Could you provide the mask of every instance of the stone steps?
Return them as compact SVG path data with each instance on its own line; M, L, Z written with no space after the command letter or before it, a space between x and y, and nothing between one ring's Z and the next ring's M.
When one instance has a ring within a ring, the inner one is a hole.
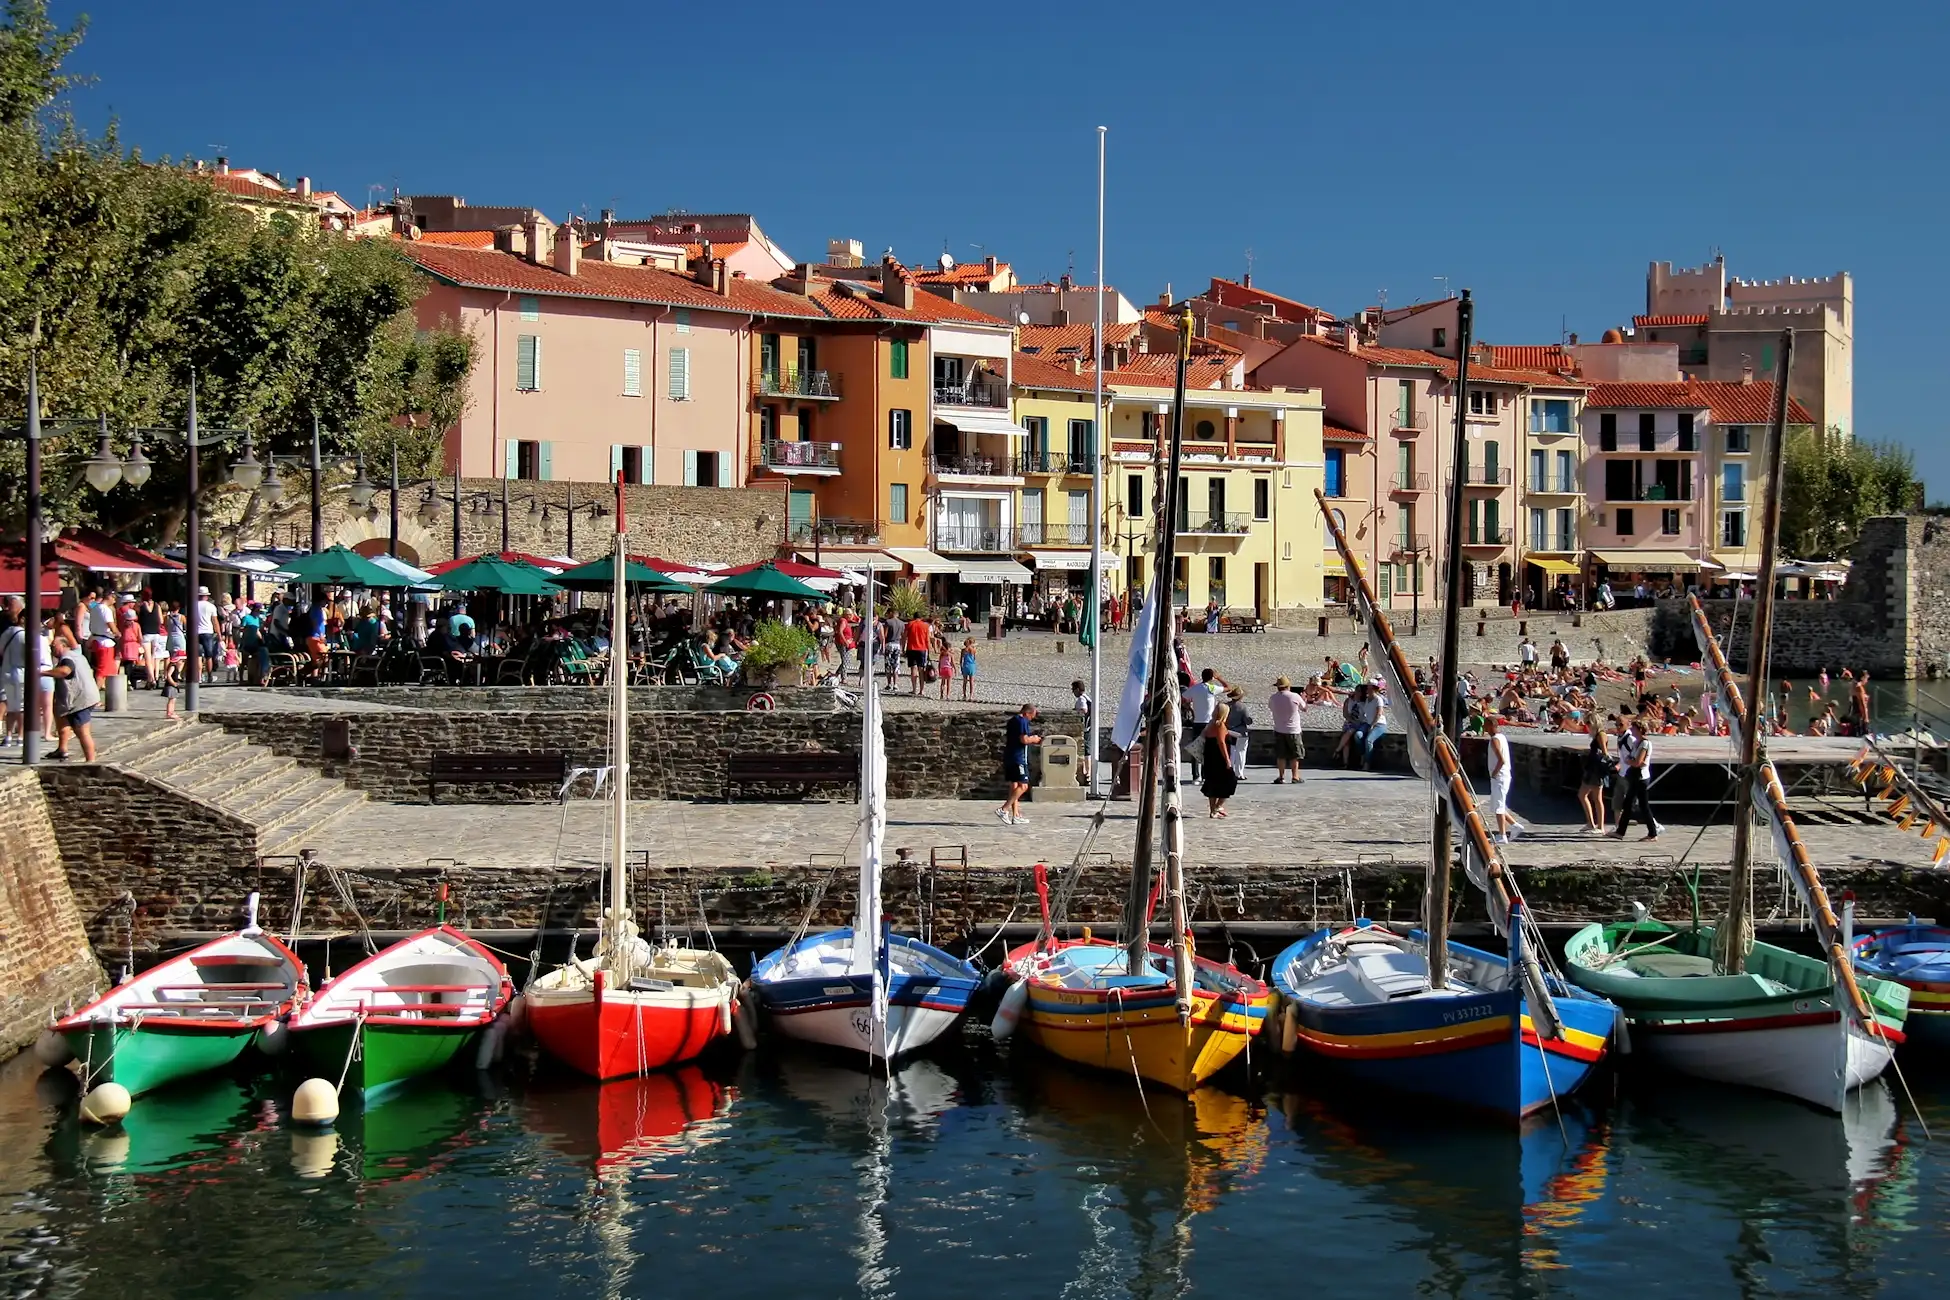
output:
M320 847L320 833L366 803L364 794L212 723L185 722L155 726L122 738L111 757L114 762L154 782L214 806L254 826L259 857L289 855L308 847Z

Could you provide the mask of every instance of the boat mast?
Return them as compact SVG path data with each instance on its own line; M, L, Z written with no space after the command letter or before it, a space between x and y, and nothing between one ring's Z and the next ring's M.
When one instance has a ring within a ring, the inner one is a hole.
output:
M887 942L882 919L882 854L885 820L885 754L877 687L871 670L873 641L873 570L869 566L866 593L867 617L863 620L864 692L862 699L862 733L859 781L863 847L849 973L873 975L869 1045L869 1055L886 1053L887 1008L891 975L887 963Z
M1160 677L1170 696L1164 742L1170 759L1162 775L1164 798L1163 832L1166 872L1166 894L1171 915L1176 1009L1181 1025L1188 1025L1192 1012L1193 963L1190 949L1188 909L1184 878L1184 830L1183 803L1177 760L1182 751L1182 716L1176 689L1176 657ZM1182 446L1188 363L1194 320L1188 307L1180 321L1180 348L1176 372L1170 446L1170 476L1176 494ZM1160 675L1163 664L1154 662L1154 675ZM1098 297L1102 302L1101 282Z
M610 906L606 937L608 968L627 980L631 969L628 885L626 858L627 825L630 778L627 684L629 658L625 579L627 564L625 501L622 473L616 475L616 488L610 650L612 721L611 790L613 814L613 845L608 893Z
M1173 652L1174 609L1172 601L1178 483L1182 440L1182 420L1191 331L1190 310L1181 321L1171 433L1164 457L1153 456L1160 476L1156 500L1151 650L1149 655L1148 712L1144 727L1143 776L1132 876L1125 909L1129 973L1136 974L1146 969L1148 954L1148 924L1161 762L1169 765L1171 791L1176 795L1178 747L1164 751L1168 733L1174 743L1179 733L1179 696L1176 688L1176 659Z
M1736 788L1734 838L1728 914L1714 936L1722 967L1727 974L1742 974L1751 920L1749 902L1752 880L1752 838L1755 785L1764 751L1759 733L1768 683L1778 544L1780 495L1788 401L1788 380L1794 345L1794 330L1781 331L1779 361L1774 381L1772 430L1766 470L1757 594L1752 616L1747 703L1752 712L1739 727L1740 773Z
M1461 734L1457 692L1463 574L1461 540L1465 515L1464 491L1468 462L1466 430L1469 355L1472 343L1473 305L1471 289L1463 288L1458 306L1458 352L1452 462L1447 506L1444 609L1434 711L1437 726L1453 739ZM1431 863L1425 926L1428 937L1427 968L1430 989L1446 988L1452 849L1450 809L1439 799L1433 821ZM1419 554L1411 558L1419 565Z

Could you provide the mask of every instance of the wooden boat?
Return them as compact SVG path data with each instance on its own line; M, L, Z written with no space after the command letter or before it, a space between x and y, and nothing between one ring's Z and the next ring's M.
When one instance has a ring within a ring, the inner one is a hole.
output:
M506 1009L513 991L504 965L490 950L444 923L397 942L327 981L289 1023L293 1042L321 1076L363 1092L369 1101L380 1090L439 1070L473 1048Z
M1881 1074L1902 1039L1910 998L1902 984L1857 977L1847 939L1787 806L1785 792L1698 597L1690 597L1691 623L1708 679L1740 749L1728 915L1720 923L1681 932L1639 921L1587 926L1567 944L1567 973L1578 984L1613 998L1629 1020L1632 1043L1670 1067L1693 1077L1766 1089L1840 1113L1847 1093ZM1765 813L1781 863L1810 914L1824 957L1813 960L1751 939L1752 836L1757 808ZM1785 331L1776 389L1746 696L1761 698L1767 685L1778 539L1787 377L1794 333Z
M800 937L756 963L749 983L771 1024L787 1037L863 1053L863 1060L891 1061L926 1047L957 1025L981 979L971 964L910 937L891 934L882 920L882 849L886 816L886 766L877 681L869 676L862 699L860 811L863 839L855 925ZM873 662L872 618L866 619L863 662ZM866 593L866 609L874 608L871 574Z
M606 899L594 953L586 958L575 959L535 980L522 995L530 1028L545 1051L585 1075L606 1080L640 1074L692 1059L716 1040L731 1034L739 980L731 964L719 952L670 943L652 946L638 936L630 906L626 860L630 767L627 671L610 672L612 753L606 779L614 812ZM615 563L612 597L612 646L627 646L626 563ZM627 555L621 482L617 491L615 556Z
M1858 974L1896 982L1909 991L1909 1016L1903 1028L1913 1042L1932 1047L1950 1047L1950 927L1920 924L1912 921L1909 925L1887 928L1859 936L1850 950Z
M53 1024L82 1068L83 1091L105 1082L121 1084L133 1098L183 1079L232 1065L263 1033L275 1032L307 990L304 964L288 947L256 926L258 895L248 899L249 920L241 931L196 947L125 982Z
M552 1149L588 1166L597 1176L628 1176L632 1168L659 1156L680 1152L699 1142L712 1121L725 1116L736 1094L693 1064L648 1075L592 1084L566 1076L550 1079L539 1076L524 1089L522 1108L527 1129L542 1136Z

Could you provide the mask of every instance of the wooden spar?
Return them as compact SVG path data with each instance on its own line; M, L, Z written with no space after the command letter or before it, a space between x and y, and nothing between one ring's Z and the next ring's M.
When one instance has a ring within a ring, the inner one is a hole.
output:
M1456 410L1446 526L1447 553L1444 560L1444 613L1436 684L1436 718L1442 731L1452 735L1458 730L1457 689L1459 670L1463 562L1461 540L1464 521L1464 491L1467 480L1467 452L1466 425L1469 353L1472 344L1473 302L1470 289L1464 288L1458 306L1458 367L1454 398ZM1428 983L1433 990L1447 987L1447 947L1453 850L1448 809L1437 806L1432 831L1432 856L1425 924L1429 932Z
M629 755L627 682L629 645L626 600L627 541L623 477L620 471L616 477L616 526L612 562L613 576L611 622L612 761L613 838L609 886L609 916L606 928L608 968L623 982L631 975L631 946L626 924L630 914L626 857L630 766Z
M1190 1025L1194 968L1190 950L1189 921L1183 869L1184 844L1183 799L1179 783L1177 758L1183 750L1175 658L1171 663L1152 662L1154 689L1170 698L1166 716L1165 743L1169 758L1161 775L1163 784L1166 891L1173 927L1172 945L1176 1008L1181 1025ZM1175 534L1176 497L1182 448L1187 376L1194 319L1188 307L1181 318L1172 415L1168 478L1174 486L1162 530L1168 537ZM1168 628L1173 620L1171 604L1165 604L1159 626ZM1167 580L1175 563L1162 563L1160 567Z
M1881 1035L1880 1025L1856 980L1840 922L1788 808L1785 793L1772 761L1762 753L1750 779L1743 775L1744 800L1750 803L1757 798L1782 830L1790 851L1789 869L1794 873L1808 902L1819 942L1848 995L1849 1009L1866 1034ZM1713 633L1697 595L1689 598L1692 624L1707 663L1721 681L1721 702L1733 726L1745 734L1751 727L1747 704Z
M1439 777L1438 784L1446 793L1479 860L1485 864L1486 896L1494 918L1509 918L1516 894L1479 811L1453 741L1439 726L1428 700L1413 687L1413 672L1353 550L1322 489L1313 490L1328 531L1352 579L1361 604L1380 637L1387 660L1404 689L1405 707L1426 740ZM1540 1037L1555 1038L1561 1033L1547 984L1529 946L1525 945L1524 976L1528 986L1531 1017ZM1433 952L1434 931L1430 929L1430 945Z
M1788 401L1788 384L1795 332L1790 329L1781 331L1781 354L1774 382L1773 415L1762 518L1761 557L1751 631L1748 697L1757 707L1766 696L1771 653L1771 635L1778 542L1780 495ZM1736 789L1733 855L1728 915L1718 936L1724 970L1731 975L1744 971L1744 935L1751 922L1748 903L1752 880L1752 840L1755 780L1763 752L1757 716L1751 725L1743 724L1739 734L1741 776Z

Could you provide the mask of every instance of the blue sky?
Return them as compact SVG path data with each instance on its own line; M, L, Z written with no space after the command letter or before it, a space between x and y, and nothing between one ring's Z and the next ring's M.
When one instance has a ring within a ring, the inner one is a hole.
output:
M1732 274L1758 279L1849 271L1855 276L1857 435L1911 444L1934 497L1950 496L1940 305L1950 300L1950 244L1943 239L1950 6L1938 4L1592 5L1579 3L1178 5L892 6L699 6L256 0L54 2L57 16L93 18L75 67L98 78L74 102L89 123L118 119L125 141L152 156L228 157L362 198L371 184L566 213L749 210L795 257L819 257L828 238L849 236L907 259L997 254L1031 279L1094 266L1095 125L1111 127L1107 278L1139 303L1244 272L1250 248L1255 284L1342 312L1473 287L1480 334L1497 343L1555 342L1565 328L1591 339L1641 309L1647 261L1698 264L1723 249Z

